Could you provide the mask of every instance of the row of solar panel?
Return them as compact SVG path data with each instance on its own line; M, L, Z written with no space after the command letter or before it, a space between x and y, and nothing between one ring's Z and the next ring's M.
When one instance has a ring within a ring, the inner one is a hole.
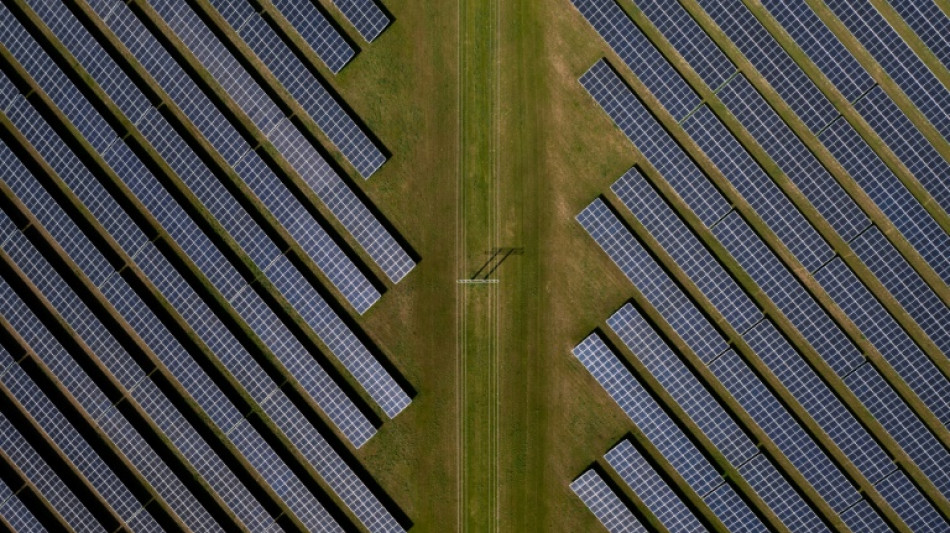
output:
M732 78L719 92L720 98L771 157L845 240L850 241L871 226L866 216L817 159L742 76ZM831 251L812 226L705 106L685 118L684 127L750 201L781 239L791 247L806 268L813 272L831 258ZM931 260L939 275L947 276L948 263L942 259L950 245L950 238L873 152L848 123L840 119L821 131L820 137L839 160L880 205L923 256ZM622 98L607 94L621 92L622 80L609 80L594 96L635 143L687 201L698 200L691 206L708 226L716 220L726 203L669 137L656 135L663 129L652 120L648 129L640 120L649 120L649 112L633 97ZM614 1L580 2L579 6L610 43L611 27L625 26L626 43L636 36L638 57L636 72L656 95L682 100L683 90L671 91L670 77L686 82L674 71L667 72L660 84L655 73L671 67ZM950 311L918 275L912 275L905 285L877 263L877 273L887 290L892 291L939 348L946 354L946 333L935 317L947 317ZM904 334L897 342L911 354L906 357L922 364L922 371L904 367L902 374L913 385L928 386L920 376L940 375L923 350ZM756 28L765 33L745 7L739 5L731 9L708 8L714 17L731 20L737 35L744 35ZM774 61L785 52L770 49L756 54L764 61ZM763 42L779 46L767 35L749 39L748 51ZM608 66L596 67L584 77L605 77ZM944 403L936 400L927 403L938 415L946 408ZM792 70L806 76L795 64L780 67L783 77ZM782 87L815 86L807 78L799 83L787 82ZM902 259L893 269L909 272L913 269ZM898 254L889 241L883 253L897 258ZM877 348L902 359L895 349ZM752 20L737 20L738 13L744 13ZM735 158L743 159L741 167L736 169ZM943 357L931 349L930 358ZM600 14L613 10L610 18ZM703 123L696 127L693 116ZM920 297L909 289L921 290ZM938 388L947 381L938 379ZM670 4L669 9L683 10Z
M813 201L818 210L847 241L869 226L866 217L816 159L744 78L739 77L720 90L721 98L798 187ZM948 263L942 259L950 238L847 123L839 120L822 133L831 151L869 192L923 256L931 261L938 273L947 278ZM821 239L804 218L752 161L747 161L734 178L728 166L720 167L738 186L749 185L748 178L760 178L767 183L758 186L769 189L769 198L756 205L755 190L748 187L739 191L754 199L749 203L771 220L773 230L791 247L802 247L813 250ZM915 296L886 272L881 273L885 286L914 311L914 317L941 348L946 346L943 329L935 326L932 317L947 313L946 306L929 290L918 276L909 277L911 286L922 287L927 309L923 309ZM626 34L639 37L638 49L641 57L649 57L649 61L637 63L638 72L650 88L663 99L663 93L680 99L682 91L669 92L670 81L650 84L655 72L671 67L612 0L599 5L614 9L612 24L627 24ZM690 119L684 125L697 139L701 147L721 156L724 150L717 144L732 143L748 160L739 143L703 108L692 115L705 122L704 127L693 128ZM712 12L730 20L744 12L751 20L742 19L734 24L737 35L761 28L741 4L733 9ZM671 152L684 161L678 148L661 147L653 151L660 163L653 163L673 182L681 181L695 182L693 174L686 181L671 173L667 164ZM800 251L797 255L807 269L812 270L823 263L832 250L820 244L825 257L804 257ZM701 205L697 211L707 224L715 212L715 206ZM770 49L757 55L764 61L784 56L782 51ZM707 205L712 201L707 192L694 185L691 197L702 197ZM751 40L748 49L759 43L777 44L767 34ZM778 69L785 75L792 71L805 74L793 64ZM611 100L606 109L617 117L622 111L612 109L618 105ZM683 172L684 163L676 160L676 170ZM808 79L798 85L815 87ZM653 147L657 141L640 136ZM882 93L877 89L868 97L873 98ZM682 80L674 71L667 75ZM641 148L649 159L651 150ZM635 134L624 130L637 143ZM781 85L792 87L798 86L790 82ZM591 18L596 28L599 19ZM711 184L703 183L706 189L711 189ZM815 101L815 97L809 96L805 100ZM677 28L690 26L678 23ZM907 267L902 261L897 267ZM681 7L667 6L682 11ZM809 238L801 239L802 232Z
M775 441L777 445L832 507L840 510L852 503L857 495L849 483L743 362L733 349L725 349L725 342L652 259L601 201L597 201L579 217L580 221L680 335L690 344L688 336L707 335L718 340L712 345L691 345L700 359L707 364L736 399ZM733 464L741 464L757 451L726 413L687 368L629 304L608 319L608 324L647 367ZM796 352L768 321L763 321L742 336L763 360L780 360ZM882 452L874 468L867 471L868 479L879 479L889 462ZM830 425L828 432L834 435L838 427L848 421L824 418ZM870 438L864 438L861 447L850 449L853 453L866 454ZM810 385L819 392L826 392L815 375ZM692 484L700 494L709 488L707 484ZM935 450L940 463L945 465L950 460ZM840 447L848 451L847 440Z
M222 360L275 423L286 432L292 442L364 523L373 530L395 530L376 523L395 525L392 517L324 438L289 401L281 388L262 375L261 369L248 366L251 358L224 330L208 329L209 322L216 322L213 312L203 307L181 279L175 284L167 285L175 273L151 244L137 255L138 263L191 324L206 343ZM4 148L4 166L14 178L11 188L26 190L26 202L40 206L41 212L34 211L48 229L67 249L81 270L104 277L98 284L103 293L182 384L205 409L217 428L227 433L236 447L243 445L230 434L246 423L240 405L228 400L180 344L162 327L162 323L120 276L108 271L105 261L88 240L38 184L29 185L29 172L17 163L9 149ZM113 374L119 385L130 391L156 421L174 421L177 414L174 407L157 395L141 398L148 388L146 374L108 333L104 325L94 319L79 298L18 231L5 238L4 250L83 339L97 357ZM255 451L256 467L274 488L285 487L284 478L290 472L260 436L249 434L243 437ZM43 327L35 317L17 314L13 296L4 299L4 309L24 337L36 336ZM91 417L98 418L111 408L111 401L94 399L100 395L90 383L83 387L69 388L82 393L79 398L91 395L90 400L81 402ZM190 458L195 465L208 465L200 474L212 483L224 473L207 454ZM300 371L313 364L303 360L292 367L303 385L333 387ZM161 429L174 440L185 437L187 424L177 423ZM353 414L331 402L323 402L332 419ZM215 485L215 490L222 494L233 491L233 477ZM302 499L296 513L317 513L321 506L309 511L310 497ZM178 446L183 450L193 449L201 442L193 437ZM297 502L301 497L286 492L280 496L290 503ZM245 523L256 524L256 519L235 509ZM37 353L49 353L52 337ZM265 341L275 334L262 331ZM159 487L160 478L152 483Z
M661 162L655 166L659 167L667 164L670 159L674 159L670 154L678 155L682 153L672 140L667 137L660 127L645 110L616 76L605 64L601 63L593 68L582 78L582 82L602 105L631 137L639 148L647 145L646 149L641 148L649 160L655 153ZM888 321L882 324L866 319L861 325L872 331L877 330L883 332L875 339L876 343L883 346L888 356L901 366L904 374L914 378L913 384L921 389L926 394L930 390L938 389L946 384L942 377L935 373L936 369L925 358L919 357L917 362L923 362L923 368L926 369L928 364L933 373L921 376L921 369L912 364L900 365L902 359L914 353L912 349L907 353L887 346L890 340L885 338L883 331L890 329L891 333L898 330L897 343L903 340L900 329L888 328ZM679 235L679 238L670 237L667 241L674 250L671 255L677 255L678 250L680 257L686 257L696 265L692 267L694 273L702 272L706 278L696 278L700 284L704 283L711 284L711 289L707 289L712 300L720 299L723 303L735 307L736 303L744 301L735 297L736 288L730 283L716 285L717 281L723 277L709 274L716 274L716 269L710 269L708 261L704 257L709 253L695 253L696 247L690 248L688 241L684 240ZM657 297L662 301L657 306L662 311L664 305L680 315L671 321L674 325L683 324L683 336L689 344L692 338L699 353L714 354L721 353L715 348L717 344L722 346L721 338L708 325L699 332L693 322L688 318L683 318L683 313L689 314L689 306L680 302L676 303ZM649 196L642 189L638 191L631 189L624 178L614 186L614 190L622 199L626 196L628 206L636 206L638 216L641 216L639 210L644 208L644 202ZM715 200L720 198L716 192L712 191L713 196L708 192L695 194L691 191L685 191L674 183L674 187L681 196L687 199L687 203L698 212L704 212L705 207L711 204ZM645 222L653 235L658 237L662 242L665 235L669 235L671 219L659 217L653 226ZM771 286L779 290L772 293L787 292L787 288L775 283L775 272L783 271L787 277L792 278L783 267L779 266L780 270L766 271L761 278L765 284L772 282ZM718 221L724 214L712 212L712 216L707 216L707 220L716 220L713 224L714 233L719 231L723 227L728 227L728 218L737 218L736 214L732 214L724 221ZM941 409L945 404L938 393L930 396L931 404L938 408L937 412L946 412ZM868 306L869 312L883 311L878 304L871 306L865 288L859 287L867 297L863 303ZM678 172L679 177L695 169L685 168L681 165L673 168L672 172ZM856 364L860 364L860 357L850 364L844 363L840 371L846 373ZM744 319L746 323L750 320L748 311L743 315L740 310L735 310L736 320ZM694 198L703 199L703 205L698 209L689 201ZM740 254L736 257L742 265L748 268L744 263L748 263L751 258L747 253L745 260ZM859 317L864 312L851 305L847 310ZM882 240L876 229L868 235L872 238L877 237L878 244ZM728 317L731 310L723 305L722 312ZM858 290L857 280L853 279L852 290ZM652 147L666 143L666 147L656 150ZM644 276L655 283L656 276ZM710 346L710 339L719 339ZM636 131L631 135L630 131L635 128L642 131ZM766 289L766 293L770 293L768 285L763 285ZM781 300L772 297L782 307ZM809 331L800 326L799 331ZM802 297L805 292L799 287ZM766 254L772 255L771 251L766 250ZM853 278L853 274L847 272L850 278ZM759 260L765 255L761 255L755 260ZM835 276L846 275L843 273L839 273ZM849 346L850 351L854 350L853 346ZM696 182L687 182L695 186ZM684 268L688 273L691 268ZM824 317L830 325L831 321ZM777 264L777 259L771 256ZM841 262L837 259L835 265ZM680 296L677 300L684 300ZM727 248L731 247L725 242ZM922 356L918 350L917 355ZM683 155L683 161L687 161ZM698 175L698 169L694 170ZM881 319L880 314L876 318ZM706 348L705 352L700 348ZM724 210L727 214L729 209ZM891 318L886 316L885 320ZM824 354L823 350L818 351ZM671 179L671 183L675 181ZM760 242L760 246L764 247ZM810 303L814 306L814 302Z
M203 174L209 171L156 109L146 108L136 118L140 130L217 219L248 253L262 270L274 269L274 262L281 254L262 229L217 180L204 179ZM408 398L341 320L327 302L308 284L302 283L299 273L293 283L285 282L279 290L298 304L296 308L330 348L384 408L389 416L393 416L408 404ZM323 229L290 196L289 192L279 187L277 179L254 153L249 152L240 166L251 170L242 174L275 211L303 246L304 250L332 280L349 279L364 295L362 306L368 306L379 294ZM204 248L213 248L195 225L188 225L188 218L158 183L122 143L111 144L105 160L117 169L130 188L160 220L194 258L205 257ZM63 109L75 109L74 116L88 117L85 123L98 119L102 128L107 127L46 56L32 58L27 51L28 36L19 34L25 41L15 50L35 65L30 72L35 78L55 82L56 90L51 94ZM208 261L206 269L224 294L241 290L247 283L233 271L230 282L217 265L224 258L219 255ZM113 72L119 71L101 49L88 47L76 50L97 53L86 62L91 66L113 65ZM103 85L116 95L141 94L125 84L111 85L108 81L122 78L115 76L102 76ZM72 89L72 94L57 97L59 90ZM99 128L97 137L105 138L110 132ZM60 12L64 20L68 13Z
M947 190L946 180L936 178L948 164L902 114L893 101L879 88L866 95L874 86L874 81L804 2L767 2L767 7L825 73L852 102L860 98L868 99L857 108L944 208L950 208L944 200ZM826 126L838 115L829 102L741 2L737 0L726 5L711 2L703 6L736 45L815 132ZM848 151L833 139L826 142L833 155L844 163L852 178L866 190L922 255L932 263L944 280L950 279L946 261L939 261L934 239L946 239L946 233L855 132L847 132ZM577 0L575 4L627 64L636 67L636 74L677 119L699 104L698 97L666 59L613 0ZM721 88L724 78L736 70L681 5L641 0L639 5L656 26L711 87ZM833 183L815 158L809 155L798 166L787 151L804 153L808 150L795 139L785 151L773 156L796 185L807 192L817 190L816 183ZM830 221L843 223L847 213L827 212L844 192L833 186L829 190L830 197L815 204ZM870 174L861 173L854 161L854 152L870 156L865 162ZM858 212L857 206L846 197L840 210ZM767 104L756 96L756 100L747 104L767 108ZM792 132L786 128L781 132L785 140L794 139ZM839 120L838 129L852 129L847 123ZM779 118L769 110L767 116L771 121ZM811 110L822 102L823 112ZM934 92L947 92L942 87Z
M23 98L13 98L7 110L15 125L21 129L119 242L161 288L169 300L190 320L205 342L219 354L232 355L236 375L246 377L245 385L258 402L274 395L258 388L269 381L260 371L241 368L253 359L224 330L220 323L208 330L207 317L214 316L161 254L53 132ZM409 402L407 396L305 280L275 249L264 262L278 289L295 301L301 313L342 361L378 400L387 412L395 414ZM238 295L247 284L169 196L125 144L114 138L101 145L105 159L147 206L212 280L222 294ZM293 371L303 386L318 398L330 416L358 446L369 437L374 429L326 375L252 290L247 291L234 303L256 331ZM52 198L30 198L42 191L38 184L21 183L20 195L33 200L34 212L50 216L42 222L60 226L58 238L116 306L133 315L148 311L142 303L123 299L131 293L100 255L88 248L90 242L78 238L79 230L64 223L65 214L46 213L54 204ZM10 46L26 55L24 62L36 69L31 74L59 95L64 109L74 111L87 131L102 117L76 110L89 105L50 63L39 47L22 46L28 38L4 9L4 34L14 36ZM352 491L367 502L344 496L346 503L357 510L360 519L374 520L372 512L388 514L371 495L359 494L363 482L329 472L342 480L335 490ZM157 122L166 128L151 138L158 148L163 141L169 147L161 153L171 159L191 152L154 110L146 109L141 120ZM150 336L157 318L136 316L139 331ZM313 430L297 436L297 441L308 443L304 451L315 449ZM197 396L211 394L218 389L206 383L192 388ZM230 428L243 417L235 412L236 418L216 419L220 428ZM209 414L229 404L228 400L208 400ZM171 362L179 367L189 359L180 349ZM7 97L16 94L6 77L2 80ZM331 466L348 469L341 458L331 459ZM248 240L248 250L268 239ZM26 180L25 168L9 174ZM193 377L193 372L182 369L176 376ZM318 464L319 454L307 453L313 464ZM377 509L361 514L359 507L373 507ZM13 164L14 158L8 153L4 163ZM223 217L242 210L221 211ZM227 193L215 197L230 199ZM233 233L240 238L240 230Z

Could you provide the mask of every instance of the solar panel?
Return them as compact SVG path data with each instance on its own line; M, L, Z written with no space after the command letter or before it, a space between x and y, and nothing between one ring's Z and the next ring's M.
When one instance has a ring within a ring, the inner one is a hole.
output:
M783 524L787 525L791 531L829 531L812 509L781 475L765 456L760 454L748 463L739 468L740 472L768 506L773 510Z
M633 446L629 441L623 440L605 455L607 461L660 521L671 533L704 531L704 527L665 481L638 451Z
M94 148L100 152L118 137L100 115L87 104L75 86L68 82L64 83L60 81L61 74L53 61L14 18L5 6L0 8L0 31L4 36L3 44L57 104Z
M290 233L306 254L311 258L358 312L363 313L377 301L381 295L355 263L341 248L311 214L278 179L256 152L251 152L235 167L245 182L258 194L260 199L271 211L284 228ZM259 265L266 269L270 262Z
M788 33L799 47L805 52L818 68L844 96L851 103L876 83L850 52L805 2L789 2L785 0L763 0L762 4Z
M840 306L903 379L944 424L950 423L950 383L909 336L840 259L835 259L815 275L816 279Z
M840 374L847 372L863 362L863 356L838 326L785 267L751 228L738 214L731 214L715 227L713 232L722 244L808 341L834 370Z
M813 271L834 253L821 236L794 205L708 107L704 106L682 123L684 129L756 212L808 270Z
M252 427L249 421L245 420L228 430L228 437L261 475L270 486L310 531L342 531L341 527L332 518L325 509L297 476L290 470Z
M944 354L950 353L950 333L945 325L950 323L950 309L942 303L934 292L898 253L877 228L872 228L851 243L851 247L862 261L883 284Z
M883 90L875 88L857 104L856 108L883 140L945 211L950 212L950 182L944 178L950 173L950 165L923 136Z
M873 367L868 364L860 367L851 374L845 377L845 382L869 411L891 435L923 472L945 496L950 493L950 455L890 387Z
M841 519L848 528L855 533L872 533L891 530L880 516L866 500L862 500L857 504L841 513Z
M316 53L332 72L337 73L352 59L356 52L327 18L311 1L285 0L272 0L272 3Z
M804 194L818 211L845 240L849 240L870 223L854 201L850 198L818 160L795 135L789 127L755 90L747 80L738 78L728 84L719 94L723 102L788 177Z
M83 528L95 527L96 520L89 511L52 469L26 441L10 421L0 413L0 446L20 468L23 472L34 484L38 490L70 525L78 531L83 531Z
M720 478L717 472L671 418L649 394L618 358L596 334L592 334L574 348L573 352L610 395L673 467L697 493L702 494L716 486Z
M729 531L739 533L763 533L769 530L738 495L730 484L724 483L704 497L705 501L710 508L720 519Z
M816 131L834 118L836 114L834 107L807 76L758 21L740 0L699 0L697 1L741 52L812 131Z
M280 426L309 462L337 494L346 506L350 508L366 528L373 532L400 532L405 531L392 515L347 463L331 446L320 433L316 431L307 423L282 391L278 389L263 407L274 422Z
M835 464L798 423L765 385L734 352L730 352L715 361L710 367L723 384L795 467L833 509L840 510L860 498L855 488L841 472ZM766 495L756 488L767 502ZM771 502L770 507L779 512ZM750 483L755 487L755 483L749 478ZM783 522L790 524L795 522L788 522L783 518Z
M280 257L266 272L269 279L318 335L335 355L354 376L375 401L379 404L390 418L394 417L410 403L410 398L380 363L330 306L302 277L286 258Z
M950 21L945 13L939 8L935 2L928 1L891 0L889 3L914 32L946 67L950 67L950 41L948 37L950 33Z
M770 321L766 320L743 336L753 350L864 476L872 482L879 480L894 469L894 464L880 446L845 407L843 403L808 365Z
M914 532L932 532L937 533L946 530L947 523L911 482L903 472L899 471L881 482L878 487L881 494L891 502L894 509Z
M694 163L669 135L605 61L601 60L588 70L579 80L584 87L634 144L672 186L706 225L710 225L730 210L730 205L705 177Z
M750 439L689 369L659 335L631 305L626 304L609 318L607 323L675 400L731 463L738 464L756 453L756 447Z
M664 248L736 330L743 331L761 316L761 312L725 269L652 186L635 166L610 187L650 233Z
M366 417L339 386L314 359L286 327L253 290L246 290L231 301L232 306L237 310L247 324L264 342L275 356L298 381L303 389L313 397L330 418L357 447L361 446L375 433L375 429Z
M79 404L94 418L109 408L112 404L102 391L96 386L85 372L78 364L52 336L39 319L13 291L7 283L3 281L0 285L0 301L4 302L4 317L34 351L43 355L42 360L62 384L76 399Z
M675 118L680 119L700 103L699 97L666 59L652 44L614 0L572 0L573 4L585 17L609 45Z
M828 149L878 206L901 233L945 281L950 281L950 262L946 262L946 253L950 248L950 237L873 152L868 145L846 121L839 120L819 137Z
M260 16L253 16L244 23L239 32L247 44L316 123L349 162L355 167L362 177L368 178L386 161L386 157L328 90L323 81L316 76L305 66L271 26Z
M703 30L680 5L654 0L639 0L636 4L656 27L670 42L699 75L707 85L714 89L723 83L737 69Z
M57 173L57 174L83 202L121 247L134 250L144 245L149 239L71 151L65 145L62 140L31 106L24 98L13 103L8 116L13 123ZM93 270L93 282L101 282Z
M269 139L300 175L307 184L325 204L394 283L399 281L415 266L415 262L345 182L339 177L314 148L289 121L285 120L269 135Z
M178 478L173 474L164 461L153 451L139 434L135 432L131 425L116 409L112 409L97 421L111 440L117 444L129 460L142 474L146 480L161 496L169 506L190 529L197 530L214 530L219 528L210 514L201 505ZM201 458L207 460L211 458L206 455ZM141 509L136 515L144 514ZM152 383L148 379L143 383ZM133 519L126 520L131 524Z
M598 519L611 533L638 533L647 531L618 497L594 470L588 470L571 483L571 488Z
M827 5L889 75L923 114L945 138L950 138L950 93L871 4L834 0L827 0Z
M383 12L374 0L332 0L333 2L366 40L371 42L382 33L382 32L390 23L389 17Z
M593 202L578 216L578 220L638 289L644 294L676 331L703 361L708 361L727 349L726 342L706 318L664 271L599 198Z
M30 6L68 50L110 96L125 115L134 119L146 112L152 106L134 84L86 31L64 3L30 0Z
M99 493L120 518L127 519L142 507L113 469L118 465L108 465L104 461L81 436L77 430L52 403L19 365L12 365L4 374L2 380L5 385L29 413L31 417L43 430L66 457Z
M13 527L15 531L42 531L43 527L37 519L24 504L19 497L13 494L7 486L3 484L3 495L0 499L0 515Z

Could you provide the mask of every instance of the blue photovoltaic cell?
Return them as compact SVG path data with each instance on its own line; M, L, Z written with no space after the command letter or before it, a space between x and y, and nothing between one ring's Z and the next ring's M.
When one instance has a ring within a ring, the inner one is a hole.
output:
M875 88L857 104L856 108L870 125L944 210L950 213L950 180L945 179L950 173L950 165L916 128L884 91L879 88Z
M884 213L901 233L944 280L950 282L950 263L947 259L947 254L950 250L950 235L944 231L916 199L846 121L839 120L821 134L820 139L834 156Z
M845 383L910 457L945 497L950 493L950 455L872 366L868 364L861 367L845 378Z
M333 2L366 40L371 42L380 35L390 22L388 17L377 4L375 0L332 0Z
M610 533L643 533L647 531L613 491L594 470L588 470L570 484L571 488Z
M311 0L272 0L273 4L311 47L332 72L337 73L350 61L356 52L320 10L316 8L316 3Z
M768 529L734 490L731 485L725 483L703 498L710 508L723 523L731 533L765 533Z
M851 243L851 247L862 261L883 284L944 354L950 354L950 331L947 327L950 322L950 309L938 297L934 292L900 255L877 228L872 228ZM949 246L944 252L950 252Z
M52 469L27 442L7 418L0 413L0 447L10 457L37 488L39 492L66 521L74 530L83 532L95 530L98 524L89 511Z
M840 513L842 520L849 529L855 533L879 533L891 530L877 512L865 499L854 506Z
M859 498L858 493L832 461L745 363L733 352L729 352L709 366L739 403L818 493L834 509L842 509Z
M808 270L812 271L832 256L833 252L821 236L782 191L708 107L704 106L683 122L683 127L718 168L770 228Z
M601 60L580 78L580 82L640 151L650 161L704 223L709 226L730 210L730 205L705 177L696 165L676 143L605 61Z
M891 77L923 114L945 138L950 138L950 93L880 14L871 3L842 0L827 0L826 4ZM919 0L924 3L930 0Z
M930 503L926 500L918 489L910 481L903 472L899 471L880 483L877 488L881 494L890 504L912 531L924 533L928 532L937 533L947 531L947 523Z
M841 260L837 258L815 275L816 279L839 305L880 353L922 400L944 424L950 424L950 383L927 356Z
M761 312L712 254L651 185L635 166L610 187L627 207L676 262L736 330L743 331L761 316Z
M692 533L706 530L666 482L628 440L623 440L605 455L606 460L668 530L672 533Z
M850 52L805 2L790 2L786 0L763 0L762 4L784 28L796 43L849 101L853 101L875 83L871 77Z
M699 75L707 85L714 89L721 85L737 69L680 4L658 0L638 0L636 4L663 35L677 50Z
M864 360L862 355L836 324L786 268L737 212L728 216L714 228L713 232L723 245L806 339L835 371L842 374L856 367Z
M574 348L573 353L591 373L651 442L695 491L701 494L706 492L718 484L720 477L716 471L666 412L662 409L598 335L592 334Z
M642 246L601 200L597 199L576 218L581 224L634 284L650 301L683 339L703 361L709 361L727 348L726 342L705 317L661 268Z
M789 127L755 90L747 80L743 78L732 81L718 94L723 102L795 185L815 207L818 211L845 240L849 240L869 224L867 217Z
M323 81L317 77L305 66L271 26L260 16L255 15L245 22L239 33L248 45L271 71L283 86L305 110L349 162L355 167L362 177L368 178L386 161L386 157L326 88Z
M390 418L394 417L406 407L411 401L407 394L359 339L349 328L319 293L303 280L300 274L285 257L280 257L266 272L267 276L288 301L301 315L336 356L383 409Z
M743 336L749 345L796 399L867 479L873 482L882 478L895 468L889 457L818 375L793 348L770 321L765 321Z
M699 3L728 37L801 119L810 130L816 131L832 120L836 114L834 107L807 76L764 28L740 0L699 0Z
M676 119L680 119L700 103L699 98L682 77L645 36L614 0L572 0L573 4L587 19L608 44Z
M903 19L942 63L946 67L950 67L950 18L937 5L934 0L890 0L889 4L896 10Z
M738 464L756 453L755 445L722 407L659 335L631 305L627 304L608 319L608 324L652 374L731 463Z
M810 532L829 531L812 509L781 475L764 455L760 454L747 464L739 468L739 472L762 499L775 513L778 517L791 531Z

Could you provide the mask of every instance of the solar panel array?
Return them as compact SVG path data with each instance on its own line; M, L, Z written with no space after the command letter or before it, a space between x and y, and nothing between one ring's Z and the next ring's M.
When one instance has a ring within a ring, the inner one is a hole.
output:
M878 83L877 63L942 135L950 91L938 81L947 71L932 73L933 57L945 63L947 15L932 2L891 2L892 10L878 12L871 3L828 2L831 11L816 11L804 0L657 2L652 1L576 0L574 5L605 42L608 56L579 77L580 84L634 145L640 160L576 218L631 283L631 299L574 349L577 358L631 419L631 430L649 440L655 451L624 437L596 468L613 469L638 499L616 496L631 513L574 489L611 532L640 522L637 513L651 512L669 531L705 529L689 501L697 499L730 530L765 530L770 515L793 531L833 530L839 518L852 531L883 531L906 526L915 531L945 531L948 523L948 401L950 397L948 267L947 167L946 146L904 113L903 93ZM663 470L667 462L685 482L685 487ZM593 485L591 470L573 484ZM934 54L917 56L921 42ZM736 72L745 61L753 70ZM748 501L748 489L761 499Z
M18 531L40 530L52 520L81 531L103 528L273 531L290 527L316 531L403 531L412 525L358 463L353 451L371 439L384 418L393 418L410 404L412 395L378 345L362 330L357 318L380 298L385 286L364 262L374 260L394 284L411 270L415 261L310 138L294 125L240 61L186 2L157 1L134 10L123 2L66 3L35 1L0 7L0 44L13 60L0 76L0 108L7 141L0 145L3 209L0 213L0 329L0 393L5 396L1 450L21 478L6 476L0 486L0 515ZM216 3L227 20L242 19L240 34L365 178L385 162L385 156L324 79L281 40L282 25L260 25L264 19L249 2ZM248 135L227 113L230 100L282 154L276 163L248 144ZM212 73L221 90L188 74L196 64ZM338 30L327 21L325 28L311 27L327 43ZM172 26L176 35L161 32L158 19ZM36 432L10 419L35 421Z

